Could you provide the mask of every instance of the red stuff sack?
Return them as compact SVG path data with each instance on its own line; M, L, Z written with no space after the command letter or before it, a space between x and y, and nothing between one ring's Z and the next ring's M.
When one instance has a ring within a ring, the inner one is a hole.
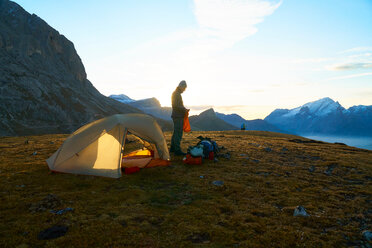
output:
M184 115L183 130L185 132L190 132L191 130L191 128L188 116L189 116L189 111L186 111L185 115Z
M187 164L198 165L202 164L202 158L201 156L197 157L192 157L191 154L186 154L186 156L185 158L184 156L183 163Z
M132 174L137 172L141 170L140 169L139 167L131 167L129 168L125 168L124 173L127 174Z
M209 157L208 155L209 160L214 160L214 153L212 150L210 153L209 151Z

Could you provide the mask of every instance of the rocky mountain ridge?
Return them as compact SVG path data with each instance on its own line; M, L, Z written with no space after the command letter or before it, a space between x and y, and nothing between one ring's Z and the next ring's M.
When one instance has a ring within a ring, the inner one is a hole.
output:
M203 112L198 115L190 116L189 119L192 130L198 131L202 130L203 131L218 131L233 130L237 130L238 128L230 124L219 118L218 117L212 107L209 109Z
M119 94L121 95L110 95L109 97L123 103L125 103L131 106L139 109L143 111L144 113L149 114L157 118L159 118L167 121L171 121L171 115L172 111L171 107L162 107L158 99L155 98L155 97L138 100L135 100L123 94Z

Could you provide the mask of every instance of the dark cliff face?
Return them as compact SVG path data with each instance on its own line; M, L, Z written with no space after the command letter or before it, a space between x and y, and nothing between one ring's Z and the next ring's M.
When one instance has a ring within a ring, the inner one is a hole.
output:
M6 0L0 0L0 136L7 135L20 135L50 133L68 133L86 123L102 117L118 113L142 112L137 109L104 96L98 92L88 80L83 64L74 47L73 43L37 16L28 13L16 3Z

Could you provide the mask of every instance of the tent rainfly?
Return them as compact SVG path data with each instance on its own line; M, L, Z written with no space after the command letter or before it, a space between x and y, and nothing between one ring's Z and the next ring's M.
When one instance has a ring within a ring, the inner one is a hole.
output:
M149 167L169 165L170 158L169 153L163 132L155 119L148 115L142 114L117 114L90 123L80 128L69 136L62 145L51 157L47 159L47 163L51 171L87 175L101 176L115 178L121 177L121 168L137 166L140 167ZM125 143L128 132L140 138L150 150L144 150L133 152L125 156L122 155L125 148Z

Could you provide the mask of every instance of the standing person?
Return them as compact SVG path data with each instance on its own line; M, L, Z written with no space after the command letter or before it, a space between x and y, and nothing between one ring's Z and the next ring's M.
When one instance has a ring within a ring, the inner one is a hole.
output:
M241 130L245 130L246 128L245 123L242 123L241 128Z
M170 152L174 152L177 155L184 155L187 153L182 152L180 145L182 139L183 131L183 127L184 117L187 111L190 111L184 107L182 98L181 94L186 90L187 86L186 82L183 79L179 84L177 88L175 90L172 95L172 118L174 126L174 129L172 137L171 142Z

